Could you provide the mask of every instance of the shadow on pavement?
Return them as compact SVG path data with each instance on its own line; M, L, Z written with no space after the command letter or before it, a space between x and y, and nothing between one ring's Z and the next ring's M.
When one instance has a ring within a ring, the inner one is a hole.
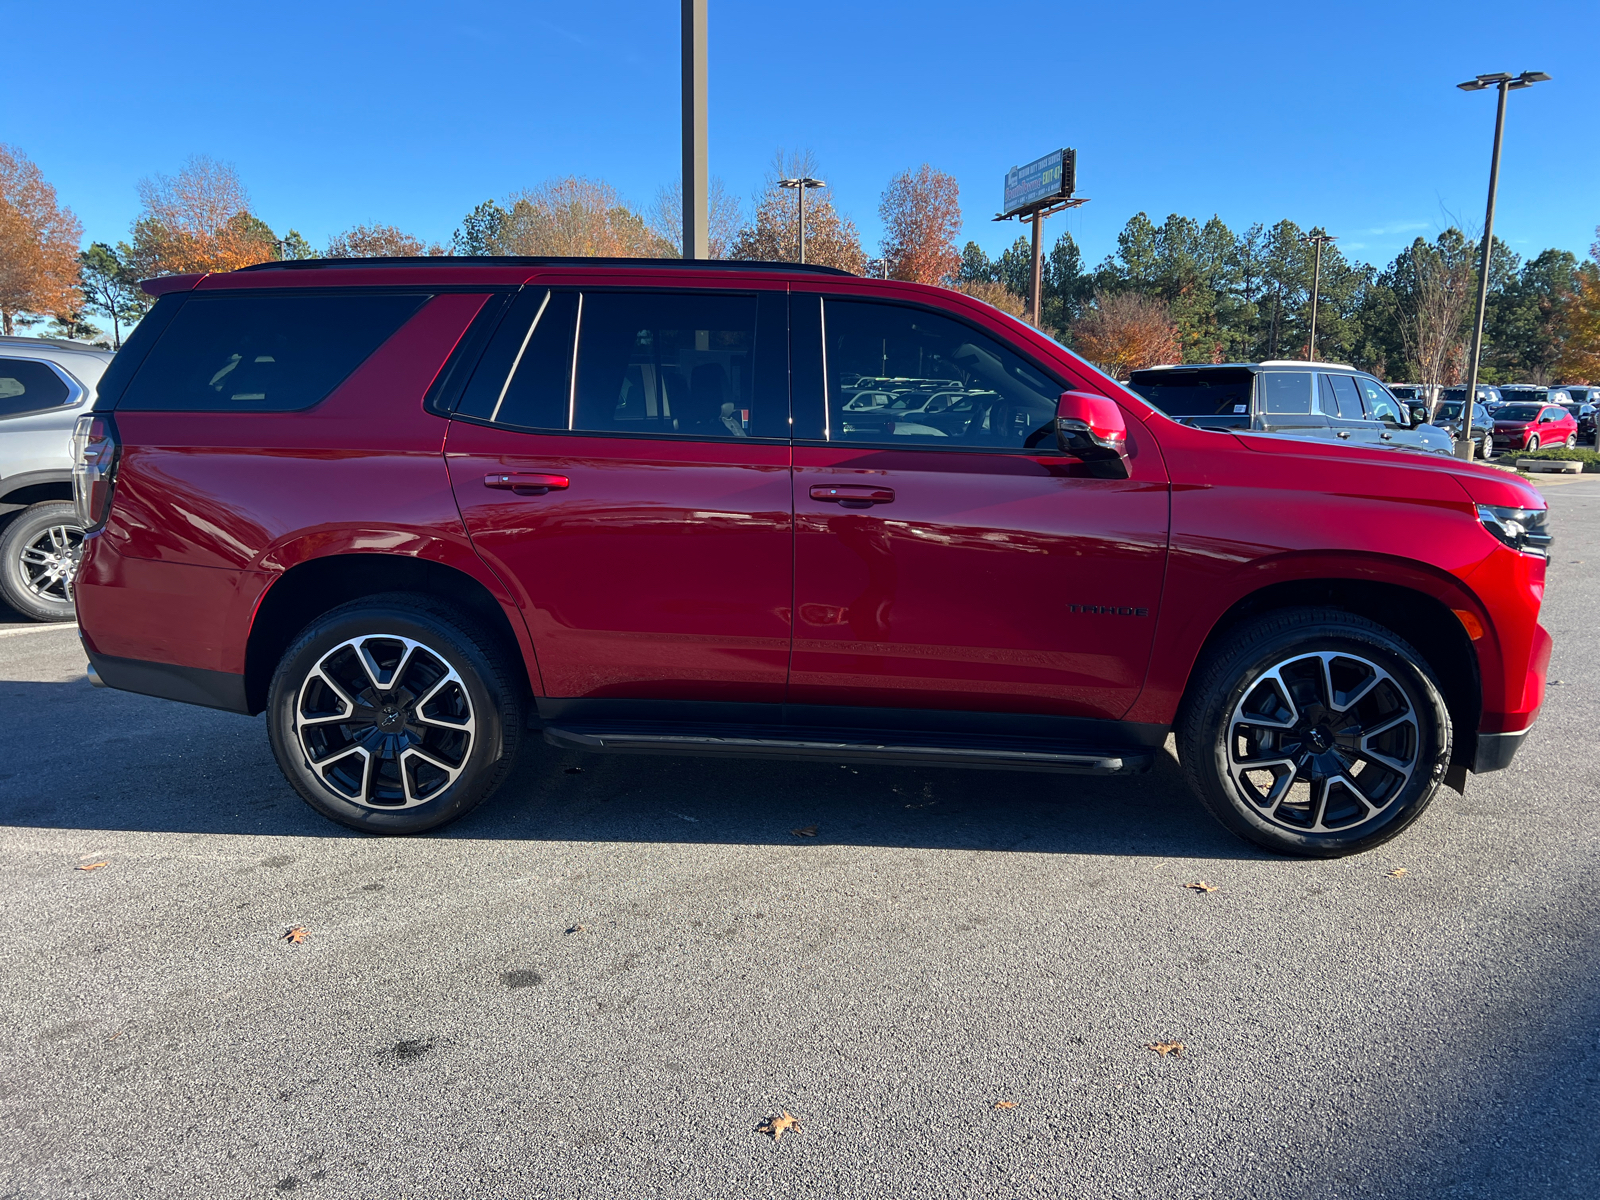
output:
M1175 762L1163 753L1148 776L1104 778L950 769L916 769L766 761L578 754L550 749L532 733L524 760L498 794L461 821L429 837L494 840L794 845L801 840L790 830L817 826L816 844L1212 858L1264 857L1217 826L1190 795ZM0 711L9 714L0 730L0 826L216 834L360 837L311 811L285 783L271 756L262 720L94 688L81 678L62 682L0 682Z

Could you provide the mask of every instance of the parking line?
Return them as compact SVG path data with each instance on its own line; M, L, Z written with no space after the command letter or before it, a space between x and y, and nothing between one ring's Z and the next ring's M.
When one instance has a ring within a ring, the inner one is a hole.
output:
M42 623L32 625L10 628L0 628L0 638L15 636L26 634L67 630L77 631L78 627L75 623Z

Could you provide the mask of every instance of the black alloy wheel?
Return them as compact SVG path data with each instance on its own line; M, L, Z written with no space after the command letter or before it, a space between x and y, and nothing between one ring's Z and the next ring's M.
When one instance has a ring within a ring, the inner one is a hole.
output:
M312 623L283 655L268 694L269 734L274 754L287 779L313 808L338 823L370 833L419 833L459 818L493 793L513 766L523 724L522 688L509 663L509 650L460 612L425 597L398 593L377 596L338 607Z
M75 505L69 501L49 501L35 504L15 515L0 536L0 597L22 616L41 622L71 621L76 617L71 587L78 565L84 533L77 516Z
M1337 609L1294 609L1272 613L1237 627L1195 672L1178 727L1180 760L1191 786L1211 813L1232 832L1274 851L1312 857L1336 857L1368 849L1395 837L1422 814L1440 785L1450 756L1451 728L1447 709L1431 667L1411 646L1377 623Z

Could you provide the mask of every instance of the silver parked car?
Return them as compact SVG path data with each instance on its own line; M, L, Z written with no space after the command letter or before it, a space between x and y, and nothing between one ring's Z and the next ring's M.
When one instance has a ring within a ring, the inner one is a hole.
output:
M97 385L113 356L111 352L83 343L56 339L0 336L0 598L19 614L42 622L74 619L70 586L83 533L71 497L71 438L76 418L91 407Z

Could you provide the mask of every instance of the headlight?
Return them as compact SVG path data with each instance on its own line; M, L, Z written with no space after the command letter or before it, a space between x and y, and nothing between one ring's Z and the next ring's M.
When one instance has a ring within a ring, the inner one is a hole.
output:
M1546 530L1547 510L1479 505L1477 509L1479 520L1487 530L1509 547L1520 552L1546 557L1553 538Z

